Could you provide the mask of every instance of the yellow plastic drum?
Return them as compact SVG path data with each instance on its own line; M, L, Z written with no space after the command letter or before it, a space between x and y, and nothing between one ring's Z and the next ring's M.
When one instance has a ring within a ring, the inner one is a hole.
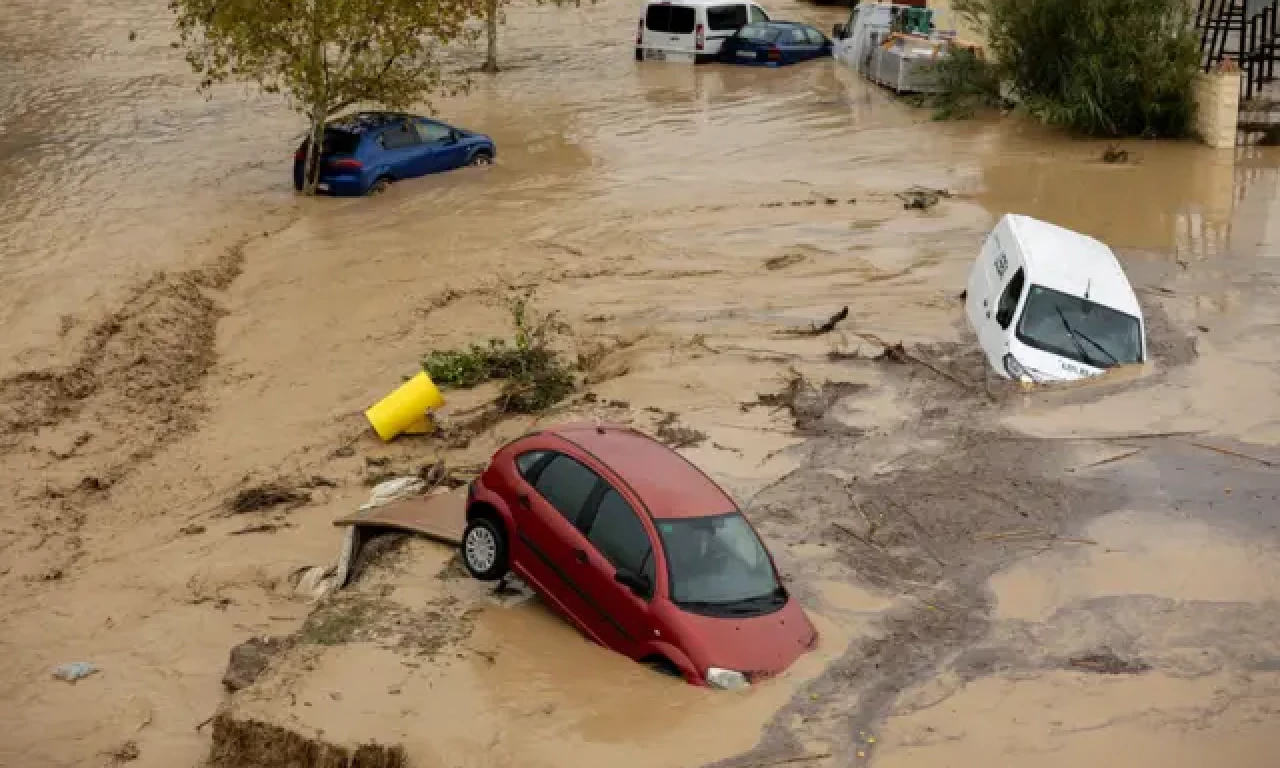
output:
M421 372L395 390L365 412L366 417L380 438L385 441L390 441L400 434L429 432L431 428L429 412L443 406L445 401L435 384L425 372Z

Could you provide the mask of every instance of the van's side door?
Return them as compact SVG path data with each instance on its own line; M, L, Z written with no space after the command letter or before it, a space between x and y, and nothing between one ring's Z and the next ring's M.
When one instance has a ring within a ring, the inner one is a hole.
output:
M1025 289L1025 272L1017 252L1012 249L1013 243L998 235L1002 229L998 227L990 236L983 252L982 267L984 287L981 296L981 306L974 309L981 314L975 320L974 326L978 331L981 343L992 365L1003 370L1003 359L1009 348L1017 306Z
M998 294L1008 270L1008 256L1000 240L997 229L989 234L977 259L972 266L967 289L966 312L971 325L978 336L980 344L995 367L1000 368L1001 364L997 352L1001 344L995 332L994 313Z

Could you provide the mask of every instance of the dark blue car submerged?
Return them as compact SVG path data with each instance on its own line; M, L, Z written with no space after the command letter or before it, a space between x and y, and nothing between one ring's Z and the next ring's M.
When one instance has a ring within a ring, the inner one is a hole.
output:
M720 51L719 57L722 62L753 66L782 66L832 55L832 43L823 33L812 27L799 23L779 21L753 23L743 26L732 36L726 39Z
M471 165L489 165L496 156L496 146L488 136L456 128L441 122L409 114L385 112L363 112L333 121L326 128L321 150L318 192L335 195L358 196L380 191L392 182ZM294 187L302 190L308 139L296 151L293 173Z

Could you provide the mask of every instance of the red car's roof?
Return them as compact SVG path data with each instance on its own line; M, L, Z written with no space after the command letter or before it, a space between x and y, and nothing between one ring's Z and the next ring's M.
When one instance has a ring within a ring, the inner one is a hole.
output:
M543 433L555 435L582 448L624 480L641 499L655 519L687 518L723 514L737 510L737 505L723 490L686 459L654 439L625 426L586 424L564 424L547 429Z

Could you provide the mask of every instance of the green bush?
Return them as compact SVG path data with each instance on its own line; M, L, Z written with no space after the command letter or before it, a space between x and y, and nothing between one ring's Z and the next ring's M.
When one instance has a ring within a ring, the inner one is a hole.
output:
M1190 20L1191 7L1187 0L959 0L955 6L986 29L989 50L1003 79L1028 111L1047 122L1091 135L1112 136L1181 137L1191 132L1195 110L1192 88L1199 60L1198 40Z
M509 306L515 331L513 340L493 338L486 344L472 344L464 349L432 350L423 361L423 368L437 385L453 388L469 388L491 380L504 380L501 404L502 410L515 413L537 413L561 401L575 389L576 381L572 368L564 362L552 347L554 336L562 329L553 314L539 315L530 310L528 295L511 299Z
M918 100L920 105L934 108L934 120L965 119L973 117L979 109L999 108L1002 104L1000 92L1000 74L996 67L971 48L952 47L947 55L942 57L933 65L941 92L922 94Z

